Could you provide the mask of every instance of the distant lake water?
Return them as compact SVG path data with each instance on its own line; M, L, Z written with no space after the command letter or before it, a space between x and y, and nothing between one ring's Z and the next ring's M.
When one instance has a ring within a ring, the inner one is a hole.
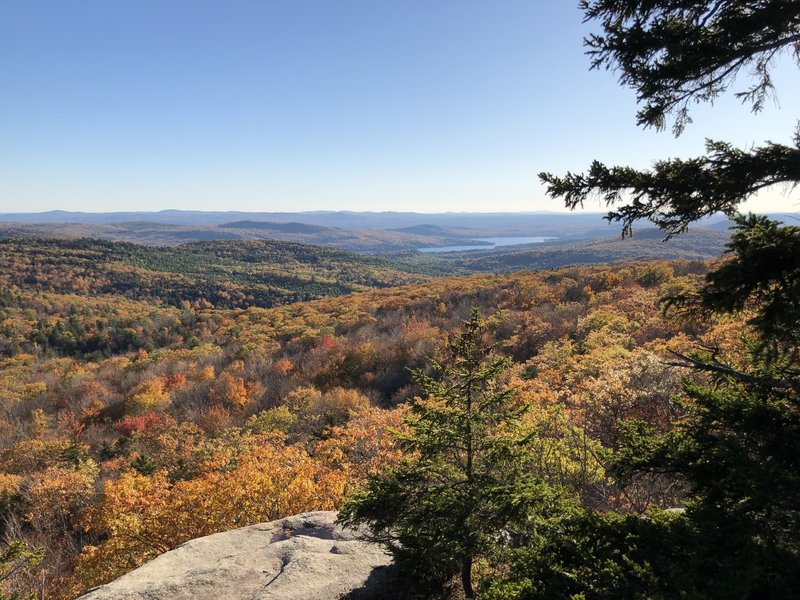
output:
M474 250L491 250L503 246L541 243L552 240L557 238L549 237L493 237L489 238L473 238L476 240L488 243L484 245L462 245L418 248L419 252L429 253Z

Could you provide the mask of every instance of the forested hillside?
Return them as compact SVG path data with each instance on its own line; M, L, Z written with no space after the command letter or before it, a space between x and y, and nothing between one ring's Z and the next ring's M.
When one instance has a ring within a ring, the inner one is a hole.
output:
M258 241L195 242L175 247L154 247L89 239L12 239L0 239L0 260L4 266L0 276L0 284L7 292L19 289L88 295L119 295L126 298L173 306L215 307L226 308L254 306L265 307L368 289L422 282L428 279L422 269L335 249L286 242Z
M635 239L608 239L549 245L541 248L524 246L501 250L444 253L440 254L398 253L391 258L353 253L320 246L264 240L195 242L174 246L150 246L85 238L69 239L41 238L0 238L0 260L6 266L0 273L0 285L6 294L21 290L77 294L86 296L115 295L166 306L204 308L230 308L267 307L370 289L425 282L433 278L482 272L505 272L521 269L538 269L581 264L609 263L625 260L706 259L719 257L729 236L726 232L703 230L668 243L659 243L656 230L645 230Z
M701 321L664 315L658 299L695 288L709 266L690 261L642 263L436 280L427 283L269 308L221 309L197 302L170 302L155 293L146 300L126 298L126 288L115 288L114 270L158 268L160 273L200 273L209 246L189 246L178 262L168 262L157 252L96 242L7 245L2 247L16 268L5 269L0 324L3 357L0 366L0 478L5 538L18 541L15 572L2 585L52 598L68 598L119 575L190 538L308 510L339 508L344 498L363 487L367 477L399 462L404 454L387 428L402 429L408 400L422 392L409 369L431 370L430 359L446 360L446 345L475 306L486 318L485 340L510 361L501 379L529 409L523 425L536 434L525 458L529 467L586 508L640 513L651 507L674 507L685 493L675 478L665 474L621 483L607 473L605 453L618 448L623 420L635 418L659 430L668 430L679 408L673 402L683 372L665 365L669 349L684 350L697 340L738 353L742 322L725 318ZM251 255L234 246L227 252L217 246L214 256L240 266ZM25 267L53 259L56 247L65 260L48 271L38 266L34 276ZM87 297L86 290L102 290L102 295Z
M627 260L705 260L719 258L730 238L729 230L720 231L696 228L677 238L665 240L663 232L652 228L637 229L634 237L622 238L618 236L579 241L553 241L543 244L502 247L495 249L424 254L404 252L392 253L388 255L400 259L403 263L417 265L432 273L447 274L466 274L478 272L505 272L521 269L544 269L580 265L612 263Z
M366 252L380 252L413 248L431 245L443 245L456 242L455 237L444 232L438 235L425 235L381 229L329 227L296 222L235 221L216 225L142 221L85 223L72 220L72 215L64 215L63 222L44 220L27 223L13 221L14 215L6 215L9 221L3 221L4 217L0 216L0 237L58 238L62 239L93 238L155 246L173 246L190 242L266 240L320 245L349 251Z

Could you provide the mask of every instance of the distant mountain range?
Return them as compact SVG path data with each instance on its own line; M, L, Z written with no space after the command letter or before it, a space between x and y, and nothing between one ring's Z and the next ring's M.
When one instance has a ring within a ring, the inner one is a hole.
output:
M481 238L504 237L535 237L550 238L546 245L619 237L622 229L618 224L610 224L603 219L604 213L567 213L545 212L503 213L444 213L323 211L309 212L214 212L166 210L157 212L124 212L92 213L57 211L38 213L0 213L0 238L19 237L49 237L66 239L84 237L131 242L154 246L176 245L194 241L276 240L320 245L364 253L394 253L423 248L481 244ZM722 214L704 220L692 228L726 232L731 222ZM641 232L653 226L643 221L634 231ZM772 215L772 217L785 220L791 215Z
M521 212L517 213L500 212L486 213L455 212L445 213L327 211L295 212L250 212L222 211L215 212L170 210L154 212L116 212L98 213L59 211L37 213L0 213L0 222L36 224L139 224L214 227L224 229L267 229L288 233L312 233L308 229L302 230L302 225L346 229L383 229L419 235L437 237L500 235L582 236L588 232L593 237L610 235L619 230L619 226L607 224L603 219L604 213ZM719 218L709 219L703 226L726 219L721 214Z
M297 233L310 234L322 232L329 228L322 226L296 222L282 222L254 221L245 220L221 224L217 227L228 229L257 229L282 233Z
M67 223L90 224L153 223L180 225L207 225L224 226L231 223L251 222L256 223L298 223L335 228L401 229L420 227L425 228L438 227L443 229L460 228L474 229L484 233L527 234L534 228L538 231L543 228L561 229L565 226L581 229L591 226L596 227L602 225L601 219L604 213L559 213L551 212L493 213L473 213L463 212L441 213L324 211L296 212L278 212L194 211L166 210L155 212L119 212L95 213L59 211L36 213L12 213L0 214L0 221L23 223Z

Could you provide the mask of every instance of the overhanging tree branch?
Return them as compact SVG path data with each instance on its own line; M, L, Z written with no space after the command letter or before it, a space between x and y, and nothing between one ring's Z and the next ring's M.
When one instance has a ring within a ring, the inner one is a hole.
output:
M704 360L669 349L667 351L682 362L664 362L665 365L693 369L708 373L731 378L743 383L778 389L791 389L797 387L797 383L789 380L781 380L772 378L755 376L733 368L716 360Z
M568 173L562 177L543 172L538 176L547 186L548 195L562 198L570 209L582 207L587 200L598 199L611 207L627 200L626 204L608 213L607 220L623 223L623 235L630 235L635 221L642 219L649 220L665 231L668 238L685 231L690 223L719 212L732 216L738 206L759 190L779 184L796 184L800 179L800 145L788 146L769 142L750 151L738 149L727 143L707 140L707 156L690 159L673 159L656 162L651 170L639 170L628 167L609 167L597 161L593 162L586 174Z
M771 61L779 52L788 51L800 57L800 18L795 0L763 0L758 2L693 0L623 3L616 0L583 0L580 5L587 21L599 21L603 27L603 35L591 35L585 41L594 68L618 71L621 84L635 89L642 108L637 115L638 124L664 129L668 115L674 115L673 131L678 136L690 121L688 108L691 103L712 100L724 92L734 83L739 72L751 66L756 83L748 90L735 94L757 112L762 108L765 98L774 90L769 74Z

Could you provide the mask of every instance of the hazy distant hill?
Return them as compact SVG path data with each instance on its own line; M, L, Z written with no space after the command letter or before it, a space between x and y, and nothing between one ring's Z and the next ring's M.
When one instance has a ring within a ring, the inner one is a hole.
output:
M729 232L709 229L696 228L665 242L661 231L652 229L637 230L634 237L623 239L619 236L577 241L564 241L522 246L507 246L492 250L477 250L428 254L414 253L398 253L390 255L399 260L426 267L430 272L445 274L485 272L505 272L523 269L544 269L566 266L610 263L632 260L672 260L676 259L705 260L721 257L729 238Z
M250 229L263 230L284 233L303 233L308 234L319 233L331 229L322 226L305 224L305 223L294 222L282 223L278 222L254 221L244 220L219 225L220 228L231 229Z
M366 253L397 252L416 248L481 244L467 241L487 237L554 237L558 243L615 237L620 234L620 226L608 224L599 213L447 213L429 214L405 212L347 212L260 213L169 211L160 212L84 213L57 211L42 213L0 215L0 237L25 236L70 238L89 237L154 245L175 245L191 241L270 239L320 245ZM731 223L722 214L704 220L703 227L725 232ZM650 225L645 222L636 230L645 230ZM786 215L775 215L786 220Z
M620 229L618 225L610 225L603 220L604 212L504 212L482 213L459 212L441 213L326 211L291 212L183 211L179 210L165 210L156 212L123 212L93 213L58 211L35 213L0 213L0 222L14 223L81 224L87 225L140 224L230 228L263 229L265 223L319 226L325 228L394 230L395 232L437 237L521 236L525 235L566 238L603 237L617 233ZM704 219L700 226L727 229L727 219L721 214ZM771 218L784 221L792 219L792 214L770 214Z
M288 212L213 212L167 210L156 212L91 213L56 211L41 213L18 213L0 214L0 222L28 223L114 224L129 223L154 223L187 226L213 226L225 228L228 224L242 222L299 223L329 228L394 230L399 232L426 235L450 235L457 229L459 236L526 235L559 236L577 236L589 229L604 229L608 235L619 229L607 225L602 219L602 213L552 213L548 212L514 213L438 213L319 211L294 213Z
M449 213L429 214L406 212L337 212L327 211L292 213L205 212L167 210L157 212L91 213L56 211L44 213L23 213L0 215L0 237L25 236L71 238L88 237L153 245L175 245L189 241L269 239L321 245L359 252L376 253L464 244L466 240L484 237L507 236L521 237L528 236L552 237L563 240L613 236L619 233L619 227L607 224L598 213Z
M459 230L451 227L446 229L438 225L424 224L411 226L394 229L393 231L429 236L437 236L442 237L446 236L457 237L469 237L470 235L475 236L474 230Z

